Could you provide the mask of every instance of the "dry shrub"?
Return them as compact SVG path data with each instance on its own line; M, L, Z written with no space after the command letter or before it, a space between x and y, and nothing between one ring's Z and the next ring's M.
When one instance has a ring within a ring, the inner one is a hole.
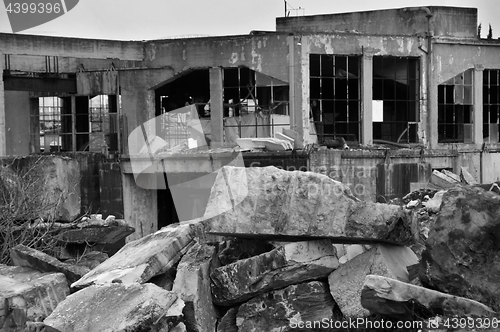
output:
M10 262L9 249L19 244L37 249L51 255L57 254L57 241L55 237L57 231L53 226L53 220L44 220L40 217L47 211L53 209L60 199L54 199L49 196L53 194L45 188L46 176L43 172L43 163L47 163L47 159L41 156L10 159L8 164L0 165L0 263L6 264ZM36 227L43 221L46 227Z

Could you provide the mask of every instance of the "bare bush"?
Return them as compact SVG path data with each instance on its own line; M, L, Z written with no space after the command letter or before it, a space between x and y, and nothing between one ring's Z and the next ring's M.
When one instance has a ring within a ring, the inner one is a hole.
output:
M53 220L43 220L44 212L54 209L62 197L54 200L53 193L45 189L46 176L43 172L43 163L47 162L45 157L17 158L9 160L9 164L0 165L0 263L6 264L10 262L9 249L19 244L40 250L54 256L57 252L56 227L35 227L38 223L43 222L53 226Z

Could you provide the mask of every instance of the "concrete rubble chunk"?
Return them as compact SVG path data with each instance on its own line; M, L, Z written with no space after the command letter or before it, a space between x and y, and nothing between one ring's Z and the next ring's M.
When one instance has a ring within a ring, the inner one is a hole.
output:
M216 305L228 306L245 301L259 294L302 282L327 277L339 264L334 247L329 240L310 241L290 243L263 254L246 259L215 269L211 275L213 300Z
M500 281L498 277L500 273L500 195L474 187L464 186L451 189L444 194L437 220L431 227L424 251L420 262L419 277L424 285L442 292L475 300L492 307L495 311L500 311Z
M69 296L44 320L44 324L56 331L65 332L77 332L100 331L112 332L125 331L168 331L171 323L168 312L172 306L183 305L175 293L164 290L152 284L120 284L115 283L104 285L92 285ZM177 308L177 312L183 308Z
M169 225L152 234L128 243L112 256L71 285L72 288L79 289L95 284L103 284L115 282L128 283L142 283L146 282L155 276L164 273L173 267L194 243L194 231L195 225L189 224L181 225Z
M365 280L361 294L361 303L372 313L391 316L395 318L413 318L415 314L420 317L429 318L438 315L442 315L448 317L465 317L492 316L495 314L493 310L485 305L476 301L443 293L433 290L385 277L373 275L368 275Z
M331 319L335 303L329 292L328 286L325 282L313 281L313 282L291 285L285 288L260 295L250 300L239 307L236 319L236 323L239 332L282 331L292 331L307 322L321 321L324 319Z
M13 265L29 267L44 272L60 272L64 274L70 283L74 282L90 271L88 267L71 264L59 261L58 259L42 252L38 250L21 245L18 245L10 249L10 255Z
M238 311L239 307L232 307L227 311L219 321L218 325L217 326L217 332L238 332L238 328L236 324L236 318Z
M369 250L353 258L331 273L328 278L331 294L345 317L364 317L369 316L369 312L361 305L360 298L361 290L366 276L372 274L394 278L406 282L410 282L407 267L418 263L418 258L412 250L406 247L389 245L377 245Z
M69 243L84 243L111 244L115 243L131 234L135 232L135 228L125 225L119 225L115 226L99 226L70 229L65 229L58 234L58 240Z
M323 238L329 238L337 242L353 243L368 242L387 242L397 244L411 244L415 242L417 228L415 222L403 207L394 205L366 202L362 202L355 198L347 186L322 174L307 172L281 170L273 166L258 168L242 168L226 166L219 171L213 187L205 215L208 220L208 231L220 235L247 238L257 238L273 241L296 241Z
M434 185L443 189L447 189L455 187L456 185L460 185L461 183L459 177L457 180L456 176L455 174L451 173L454 175L453 177L446 174L438 170L434 170L430 178L430 182Z
M11 266L0 264L0 330L5 331L24 331L29 322L37 322L43 320L55 309L59 302L63 301L70 292L66 278L62 273L43 273L27 267Z
M461 172L460 177L461 181L468 185L475 185L478 183L474 178L468 171L466 167L461 167Z
M177 272L173 286L173 290L185 303L184 313L186 326L189 331L198 332L214 332L216 327L217 317L217 311L212 302L210 279L210 274L214 268L218 266L216 257L217 251L215 247L204 244L195 243L184 256L179 263L177 268Z

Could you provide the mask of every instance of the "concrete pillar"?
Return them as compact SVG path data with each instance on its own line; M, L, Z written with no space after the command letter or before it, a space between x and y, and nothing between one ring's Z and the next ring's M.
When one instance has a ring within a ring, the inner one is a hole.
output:
M373 145L373 115L372 110L373 88L373 55L369 54L363 54L362 58L361 79L361 122L361 136L360 140L361 144L366 145Z
M122 173L123 198L124 216L125 221L131 226L135 228L135 232L126 238L126 242L130 242L157 231L158 229L158 215L157 192L156 190L143 189L136 185L133 174Z
M438 89L437 70L433 70L433 56L428 57L428 58L427 69L428 72L427 77L428 98L427 103L427 136L429 144L430 149L438 149Z
M482 145L483 141L483 77L484 67L481 65L476 65L474 69L473 83L474 85L473 98L474 102L473 121L473 142L478 146Z
M4 156L7 154L6 147L6 132L5 115L6 113L5 104L4 81L3 83L4 59L4 54L0 51L0 156Z
M211 126L211 146L220 146L223 142L224 138L223 131L223 85L222 68L218 67L210 68L209 74L210 76L210 92Z

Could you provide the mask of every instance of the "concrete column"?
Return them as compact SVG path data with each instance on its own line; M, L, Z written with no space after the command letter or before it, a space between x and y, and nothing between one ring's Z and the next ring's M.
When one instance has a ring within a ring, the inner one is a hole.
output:
M476 65L474 69L473 84L474 84L473 99L474 103L473 118L473 141L476 145L480 146L483 142L483 81L483 77L484 67L481 65Z
M126 238L126 242L130 242L155 232L158 230L158 215L157 192L156 190L144 189L136 185L133 174L128 174L122 173L123 202L124 212L124 219L129 225L135 228L135 232Z
M429 144L430 149L438 149L438 89L437 70L433 70L433 55L428 57L427 70L428 71L427 78L427 86L428 90L427 97L428 97L427 104L427 136Z
M4 81L3 83L4 59L4 54L0 51L0 156L4 156L7 154L6 147L6 130L5 115L6 113L5 104Z
M218 146L222 145L224 139L223 132L223 85L222 68L218 67L210 68L209 74L210 76L210 98L211 120L211 146Z
M362 58L361 79L361 126L361 136L360 140L361 144L366 145L373 145L373 115L372 110L373 88L373 55L369 54L363 54Z

